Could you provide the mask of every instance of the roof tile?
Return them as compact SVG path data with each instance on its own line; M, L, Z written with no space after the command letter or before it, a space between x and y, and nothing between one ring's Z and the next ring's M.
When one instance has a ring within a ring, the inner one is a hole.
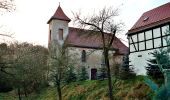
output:
M69 27L69 33L67 39L66 38L66 43L71 46L79 47L94 48L102 48L102 42L101 35L90 35L88 34L92 34L90 30L85 30L77 28ZM118 54L127 54L129 50L128 51L128 47L123 44L116 36L112 44L112 49L116 49ZM110 34L106 33L105 36L106 34L106 36L107 41L110 36L111 38Z

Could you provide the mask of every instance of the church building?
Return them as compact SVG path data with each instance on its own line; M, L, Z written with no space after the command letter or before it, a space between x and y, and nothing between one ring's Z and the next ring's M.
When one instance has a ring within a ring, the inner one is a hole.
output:
M135 67L138 72L138 74L146 74L146 72L145 68L147 65L147 60L148 60L153 57L152 56L151 53L155 50L159 49L160 48L168 48L166 47L170 46L170 32L169 34L170 28L170 2L161 6L148 11L144 13L143 14L134 25L128 32L127 34L128 36L129 42L130 56L129 54L130 65L132 65Z
M57 46L56 47L64 45L62 44L67 44L68 52L69 53L76 53L76 57L77 55L78 59L76 59L77 64L76 67L79 68L85 67L87 71L90 80L91 79L97 79L97 75L100 73L99 69L104 65L103 58L103 52L102 45L101 36L92 35L87 37L85 34L91 30L89 30L76 28L74 27L69 27L69 25L68 25L71 20L70 18L66 16L62 9L59 5L56 11L52 17L51 17L47 23L49 24L49 46L53 45ZM111 65L116 64L121 64L122 62L122 57L126 54L128 54L128 47L123 44L116 36L111 47L111 49L109 53L111 58ZM107 37L111 36L111 35L106 33Z

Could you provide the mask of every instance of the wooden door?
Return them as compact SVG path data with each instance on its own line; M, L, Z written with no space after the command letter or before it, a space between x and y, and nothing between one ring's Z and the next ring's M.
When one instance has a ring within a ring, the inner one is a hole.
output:
M96 80L97 78L97 69L93 68L92 70L91 68L91 80Z

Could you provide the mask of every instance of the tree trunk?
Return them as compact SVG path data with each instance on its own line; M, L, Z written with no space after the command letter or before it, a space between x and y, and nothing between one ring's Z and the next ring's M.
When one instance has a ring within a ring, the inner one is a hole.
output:
M23 83L24 94L26 98L27 96L27 92L26 85L27 84Z
M62 73L57 73L55 76L56 83L58 95L58 99L61 100L62 100L61 88L60 84L61 80L60 81L61 77L60 78L61 74Z
M58 96L59 100L63 100L62 99L61 89L60 82L57 82L57 88Z
M164 70L164 74L163 72L164 75L165 80L164 78L165 81L165 85L166 87L170 92L170 69L168 69Z
M21 96L21 92L19 87L18 90L18 96L19 100L22 100Z
M111 90L113 90L112 86L112 82L110 70L110 67L108 55L109 52L107 48L104 48L104 54L105 62L107 69L108 85L109 87L109 96L110 100L114 100L112 93L113 91Z
M24 86L24 91L25 97L29 97L27 95L27 91L25 87Z

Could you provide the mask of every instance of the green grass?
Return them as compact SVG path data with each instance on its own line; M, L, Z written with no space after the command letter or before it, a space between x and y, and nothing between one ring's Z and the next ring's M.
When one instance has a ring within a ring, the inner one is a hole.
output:
M18 100L18 96L13 94L14 93L0 93L0 100Z
M77 82L70 83L70 84L63 87L62 90L62 94L63 100L109 100L107 90L108 92L107 80L102 81L100 80L89 80L85 81ZM114 99L119 100L125 100L144 99L149 99L149 94L150 96L151 91L148 86L144 83L144 79L143 76L137 76L136 78L127 80L120 80L118 79L114 82L113 87L114 90L113 93L116 98ZM48 87L43 89L37 94L38 93L33 93L28 96L30 97L23 99L26 100L57 100L57 92L55 87ZM0 100L16 100L19 98L15 95L14 90L13 92L5 93L0 93Z

